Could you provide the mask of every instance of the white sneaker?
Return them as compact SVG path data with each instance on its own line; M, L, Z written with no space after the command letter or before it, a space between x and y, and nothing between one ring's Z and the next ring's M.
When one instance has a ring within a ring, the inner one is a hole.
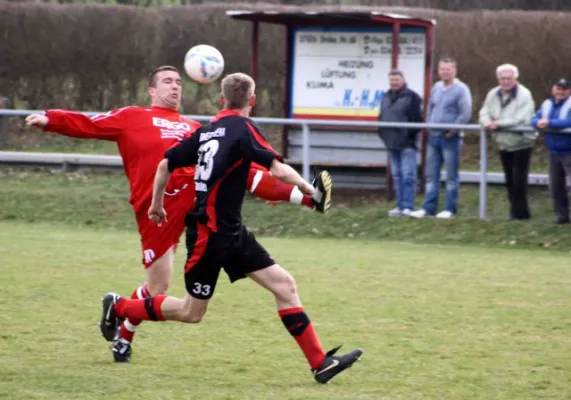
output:
M406 208L401 211L401 215L404 216L410 216L410 215L412 211L411 209Z
M454 215L451 211L445 210L437 214L436 217L442 219L449 219L453 217L454 217Z
M427 211L423 209L418 209L420 210L412 211L409 214L410 217L417 218L423 218L427 215Z
M387 215L390 217L398 217L402 215L402 213L400 209L399 208L395 208L393 209L388 211Z

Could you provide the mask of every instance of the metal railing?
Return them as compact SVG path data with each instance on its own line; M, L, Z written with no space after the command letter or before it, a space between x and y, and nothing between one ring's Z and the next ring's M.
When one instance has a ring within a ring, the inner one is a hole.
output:
M479 204L479 219L486 219L487 199L487 133L485 128L476 124L445 124L423 123L404 123L371 121L298 119L254 117L253 121L259 124L289 126L297 126L302 128L302 175L306 180L310 180L310 167L311 163L310 148L310 126L353 127L366 127L407 128L426 129L457 130L471 132L479 132L480 140ZM24 117L34 113L43 113L43 110L22 110L0 109L0 128L4 117ZM538 130L530 126L517 126L502 131L521 132L534 132ZM194 120L204 122L210 121L213 116L183 115L185 117ZM104 114L101 112L82 112L89 116ZM571 128L559 131L562 133L571 134ZM4 133L0 132L0 136Z

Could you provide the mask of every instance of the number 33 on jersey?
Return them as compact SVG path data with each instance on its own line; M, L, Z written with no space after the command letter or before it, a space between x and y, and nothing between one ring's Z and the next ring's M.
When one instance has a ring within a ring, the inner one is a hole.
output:
M281 159L280 155L267 143L252 121L231 110L224 110L217 115L210 124L200 128L189 138L184 140L177 146L166 152L170 172L181 167L196 165L195 176L196 198L195 209L190 213L215 232L232 233L238 229L241 223L241 210L250 164L254 162L269 169L274 159Z

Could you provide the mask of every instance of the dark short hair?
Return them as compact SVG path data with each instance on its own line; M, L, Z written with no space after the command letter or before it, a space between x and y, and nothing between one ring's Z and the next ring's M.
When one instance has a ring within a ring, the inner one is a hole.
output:
M160 66L154 69L149 76L148 82L148 86L151 87L156 87L157 82L156 81L156 76L159 72L168 71L172 71L178 73L179 73L178 69L177 68L173 66L166 65L164 66Z
M440 63L452 63L456 65L457 65L457 60L452 57L444 57L439 60Z
M397 75L402 77L403 79L404 77L404 76L401 70L397 69L391 69L388 75L390 76L394 76Z

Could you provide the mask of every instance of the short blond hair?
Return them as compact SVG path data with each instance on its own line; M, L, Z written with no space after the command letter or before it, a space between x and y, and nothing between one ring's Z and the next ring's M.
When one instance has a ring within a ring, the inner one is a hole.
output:
M250 99L254 94L255 90L255 82L249 75L242 73L234 73L226 76L221 83L221 90L225 100L224 108L229 109L241 109L247 106Z

